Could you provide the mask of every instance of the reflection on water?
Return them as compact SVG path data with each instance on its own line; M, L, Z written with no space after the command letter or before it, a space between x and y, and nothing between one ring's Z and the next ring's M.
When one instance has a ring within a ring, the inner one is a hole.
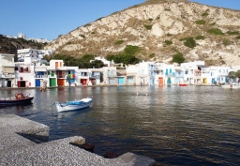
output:
M106 152L115 152L119 154L130 152L150 157L156 160L159 165L240 165L240 118L239 109L240 105L239 100L239 90L226 90L216 86L203 87L199 86L179 87L155 87L133 86L131 87L120 86L116 87L74 87L58 88L48 89L45 93L34 89L29 89L23 90L23 93L31 94L35 96L33 104L24 106L15 106L4 108L0 108L0 114L6 114L13 113L50 126L50 140L58 139L76 135L83 136L87 142L92 142L95 146L95 153L102 155ZM62 113L57 113L53 105L55 101L63 101L83 98L84 97L93 97L94 100L92 108L88 108L81 111L77 111ZM15 94L16 90L1 90L1 97L7 97Z

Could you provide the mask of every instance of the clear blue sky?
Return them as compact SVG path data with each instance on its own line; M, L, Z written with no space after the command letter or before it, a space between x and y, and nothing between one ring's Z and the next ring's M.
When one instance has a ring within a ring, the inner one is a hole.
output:
M115 12L120 11L126 8L145 2L147 0L67 0L0 0L1 9L0 20L0 34L7 35L17 36L19 32L23 33L29 38L46 38L52 40L57 38L61 34L66 34L71 31L78 27L94 21L99 18L107 16ZM188 0L204 4L240 10L240 0Z

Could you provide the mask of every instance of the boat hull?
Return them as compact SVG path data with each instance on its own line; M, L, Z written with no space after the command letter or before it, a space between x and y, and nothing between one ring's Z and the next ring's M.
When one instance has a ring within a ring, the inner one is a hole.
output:
M34 97L27 97L23 99L8 99L0 100L0 106L4 106L15 105L26 104L30 104L32 101Z
M64 102L65 103L55 102L55 105L57 112L64 112L71 111L80 110L85 108L90 107L90 106L92 103L92 99L90 98L85 98L81 100L72 101Z
M179 86L186 86L188 85L184 83L180 83Z

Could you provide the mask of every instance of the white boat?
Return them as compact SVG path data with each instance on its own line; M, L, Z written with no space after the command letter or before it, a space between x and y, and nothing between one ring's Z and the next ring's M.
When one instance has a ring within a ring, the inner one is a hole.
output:
M220 85L225 89L240 89L240 84L236 83L232 83L230 84Z
M93 101L93 99L91 98L82 98L81 100L77 100L64 102L58 102L58 101L54 103L56 107L57 112L61 112L70 111L78 110L89 107Z

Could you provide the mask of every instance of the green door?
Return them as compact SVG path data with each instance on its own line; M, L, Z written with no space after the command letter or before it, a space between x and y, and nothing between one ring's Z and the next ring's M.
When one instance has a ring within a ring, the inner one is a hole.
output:
M50 87L52 87L56 86L56 79L54 78L50 78Z

